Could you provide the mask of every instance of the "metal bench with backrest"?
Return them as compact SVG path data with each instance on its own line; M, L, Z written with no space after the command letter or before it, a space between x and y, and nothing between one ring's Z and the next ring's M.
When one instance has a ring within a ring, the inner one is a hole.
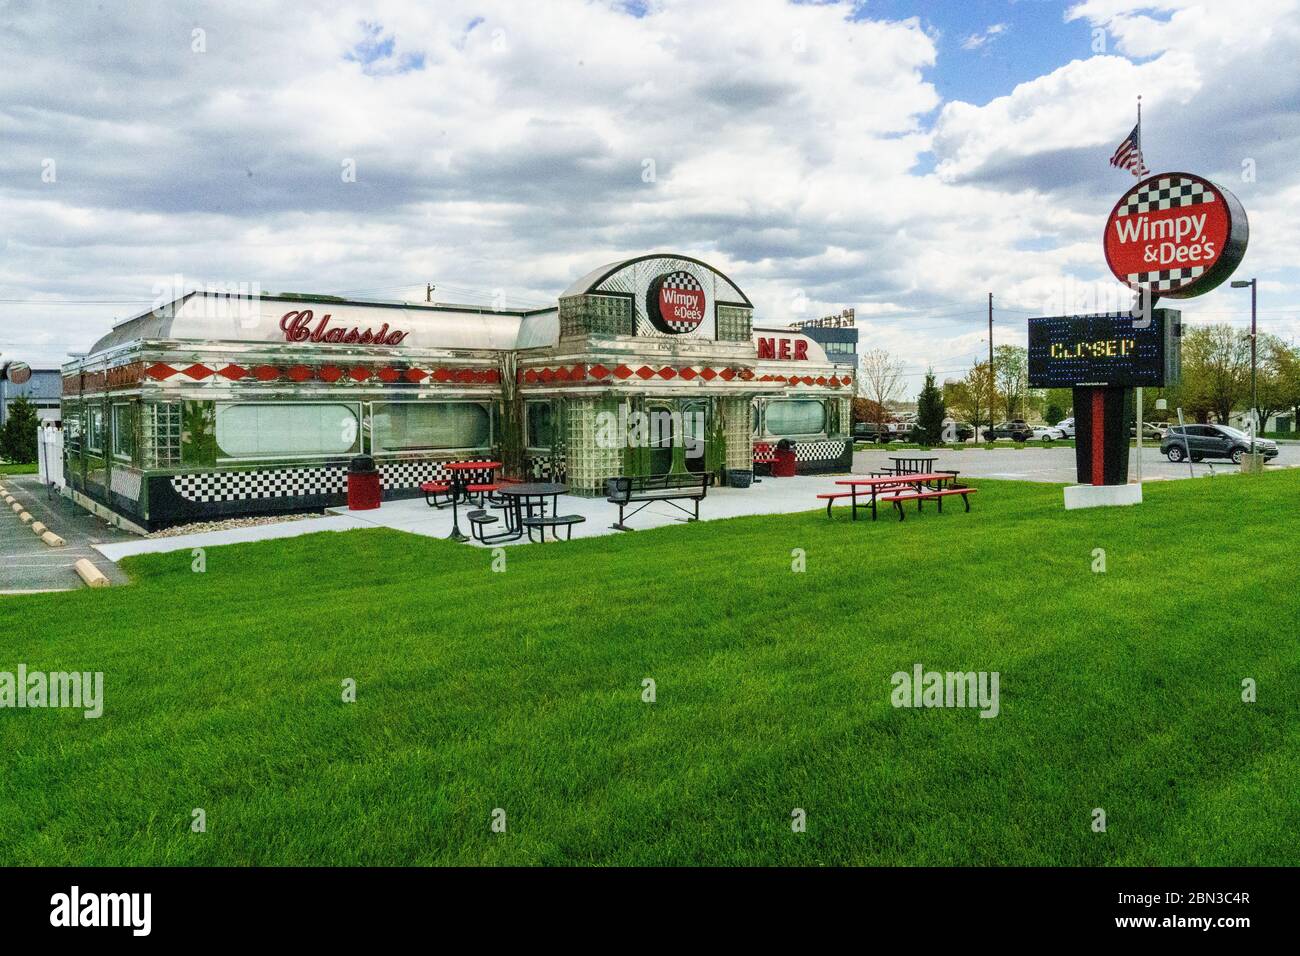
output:
M614 530L626 531L635 530L626 526L624 521L649 505L658 502L666 503L688 515L690 520L699 520L699 503L706 496L708 487L712 479L712 472L639 476L624 476L608 479L606 483L607 500L619 507L618 522L611 526ZM688 509L678 501L693 501L693 509ZM636 508L625 515L625 510L629 504L638 504Z

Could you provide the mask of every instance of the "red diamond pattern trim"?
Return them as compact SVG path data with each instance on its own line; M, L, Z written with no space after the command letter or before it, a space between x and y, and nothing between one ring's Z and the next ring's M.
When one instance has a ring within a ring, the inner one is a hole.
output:
M286 374L289 379L296 382L302 382L310 380L314 375L313 370L309 367L302 365L295 365L286 370Z
M319 373L321 380L330 383L334 382L340 379L343 374L342 370L335 366L327 365L321 368Z
M625 380L634 374L633 370L629 367L623 364L619 364L614 371L615 376L620 379Z
M680 370L679 374L682 379L689 381L694 379L698 374L693 367L685 367Z
M712 367L705 367L701 372L701 377L708 381L710 381L717 377L718 373Z
M653 370L646 366L643 366L636 370L635 374L644 380L652 378L655 374Z
M590 376L597 380L602 380L612 374L608 368L600 364L596 364L589 369Z
M232 364L219 369L217 373L228 380L237 381L249 374L248 370L236 364Z
M379 369L377 374L381 381L388 383L396 382L400 376L399 372L394 368L385 366Z
M736 376L736 371L732 368L728 367L721 371L720 375L724 380L729 381L733 380Z
M277 367L269 365L259 365L252 368L252 373L259 381L271 381L276 379L280 376L280 371Z
M146 368L146 374L150 377L159 380L165 379L177 373L176 368L164 363L156 363Z
M197 381L208 377L214 374L213 370L202 364L194 364L183 370L182 373Z
M669 380L676 377L677 373L672 367L665 366L659 370L658 375L665 380Z

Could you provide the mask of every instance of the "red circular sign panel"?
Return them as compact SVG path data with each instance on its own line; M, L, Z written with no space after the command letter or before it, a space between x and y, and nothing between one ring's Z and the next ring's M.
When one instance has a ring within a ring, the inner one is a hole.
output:
M675 271L658 276L651 282L647 292L646 311L651 323L660 331L678 334L695 330L703 321L706 311L706 298L702 282L691 273L683 271Z
M5 375L12 384L21 385L29 381L31 377L31 368L25 363L16 361L9 363L5 370Z
M1230 192L1201 177L1186 173L1162 173L1140 182L1118 202L1107 221L1104 240L1106 258L1113 275L1132 289L1152 292L1161 297L1187 298L1208 292L1229 277L1244 256L1249 234L1247 218L1238 200Z

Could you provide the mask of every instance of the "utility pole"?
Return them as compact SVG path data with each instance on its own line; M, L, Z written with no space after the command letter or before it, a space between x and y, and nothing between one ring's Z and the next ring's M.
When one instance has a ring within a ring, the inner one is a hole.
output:
M432 293L435 287L433 284L426 284L426 302L431 303L432 299Z
M990 437L995 426L994 415L995 391L996 393L993 357L994 353L993 338L993 292L988 292L988 322L989 362L988 368L990 391L988 396L990 421Z

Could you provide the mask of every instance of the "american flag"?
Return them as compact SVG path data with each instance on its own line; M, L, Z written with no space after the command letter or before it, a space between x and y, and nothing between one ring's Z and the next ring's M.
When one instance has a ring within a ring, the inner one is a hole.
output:
M1149 175L1150 171L1145 165L1142 154L1140 134L1140 120L1127 138L1120 144L1110 160L1110 164L1118 168L1129 170L1139 179Z

